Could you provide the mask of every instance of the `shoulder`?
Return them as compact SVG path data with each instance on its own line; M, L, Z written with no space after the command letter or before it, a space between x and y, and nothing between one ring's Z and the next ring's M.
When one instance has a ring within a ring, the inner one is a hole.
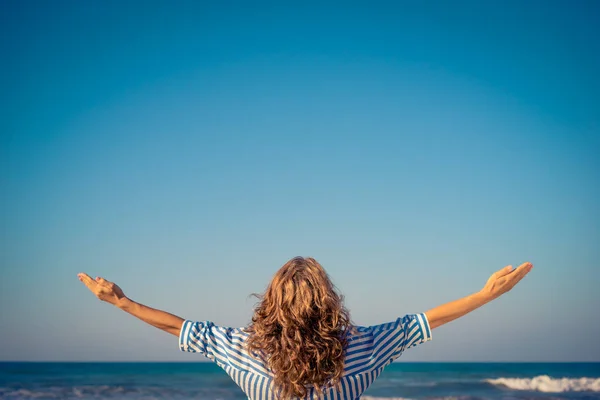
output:
M208 322L210 325L209 329L211 330L213 334L217 335L223 338L227 338L229 342L230 341L245 341L249 335L247 331L246 331L244 327L233 327L217 325L212 323L213 322Z
M349 331L350 337L358 336L371 335L376 335L388 331L400 329L402 325L402 321L404 317L400 317L393 321L383 323L375 325L366 326L362 326L356 325L351 327Z
M231 342L232 341L243 341L249 336L245 328L237 328L217 325L211 321L199 321L185 320L182 329L182 336L193 335L198 335L203 336L206 338L213 338L219 341Z

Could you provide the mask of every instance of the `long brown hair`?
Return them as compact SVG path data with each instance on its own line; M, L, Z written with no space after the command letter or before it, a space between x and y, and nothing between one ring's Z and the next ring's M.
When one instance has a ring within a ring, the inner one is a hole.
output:
M274 374L274 385L279 391L280 399L306 396L311 386L320 394L327 388L338 384L343 374L347 333L350 328L349 314L343 304L343 297L338 293L322 266L312 258L295 257L289 261L275 274L266 291L260 298L251 323L248 328L249 336L246 344L250 354L263 360Z

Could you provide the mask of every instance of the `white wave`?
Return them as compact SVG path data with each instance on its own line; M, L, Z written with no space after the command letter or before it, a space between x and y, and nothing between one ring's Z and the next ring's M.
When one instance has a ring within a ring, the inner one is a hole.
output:
M361 396L361 400L412 400L408 398L398 397L384 397L366 396Z
M19 399L24 398L30 399L43 397L46 398L59 398L59 396L53 393L47 392L43 392L33 391L25 389L18 389L20 390L9 391L1 393L2 397L7 397L9 398L14 397Z
M524 390L544 392L556 392L585 391L600 392L600 378L552 378L546 375L529 378L508 378L486 379L485 381L495 385L501 385L516 390Z
M361 400L413 400L409 398L397 397L387 397L367 396L363 396L362 395ZM454 400L469 399L469 397L467 396L458 396L460 397L452 396L449 396L445 397L428 397L429 400Z
M77 398L87 398L90 396L99 397L110 396L124 392L124 388L120 386L111 387L111 386L104 385L102 386L91 386L67 387L49 387L37 389L29 389L23 388L15 389L0 387L0 399L7 398L25 399L50 398L54 398L59 399L76 397ZM141 392L145 392L143 388Z

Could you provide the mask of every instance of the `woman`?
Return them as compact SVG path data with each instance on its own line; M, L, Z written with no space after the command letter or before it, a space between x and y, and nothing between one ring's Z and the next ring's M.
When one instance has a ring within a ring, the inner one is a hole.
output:
M531 263L525 263L514 270L510 265L494 273L479 292L432 309L424 313L407 315L389 323L367 327L355 326L351 324L348 312L343 305L343 298L337 292L326 272L314 258L296 257L289 261L276 273L256 308L249 327L235 329L216 326L209 321L195 322L137 303L126 297L117 285L102 278L93 279L82 272L77 276L99 299L112 304L151 325L179 337L180 350L201 353L224 369L250 399L320 398L341 400L359 398L386 366L401 355L404 350L431 339L431 330L458 318L495 299L515 286L533 267Z

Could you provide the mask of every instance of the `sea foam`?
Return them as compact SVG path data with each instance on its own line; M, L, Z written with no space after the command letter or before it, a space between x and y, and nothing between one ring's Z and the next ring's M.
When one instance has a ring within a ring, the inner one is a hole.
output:
M531 378L508 378L486 379L485 381L494 385L504 386L516 390L523 390L545 392L559 392L582 391L600 392L600 378L553 378L546 375L542 375Z
M412 400L412 399L400 397L383 397L365 396L360 396L361 400Z

